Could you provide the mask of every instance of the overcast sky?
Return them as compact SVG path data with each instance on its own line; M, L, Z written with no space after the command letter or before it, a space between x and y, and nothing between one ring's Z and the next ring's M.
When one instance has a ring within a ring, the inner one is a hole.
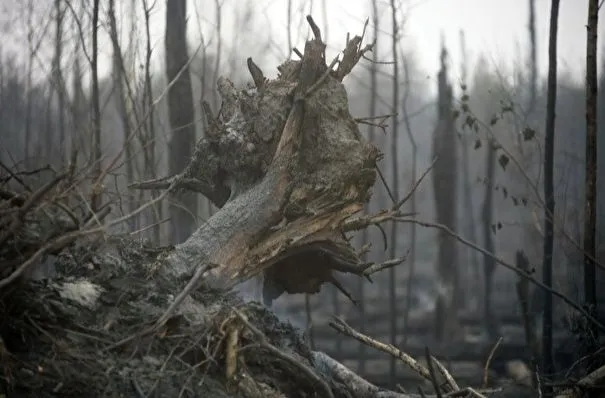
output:
M482 52L490 64L510 67L520 56L527 57L528 0L401 0L405 18L402 45L407 51L413 51L419 67L428 78L433 78L438 67L440 41L443 33L453 62L452 78L457 79L459 75L458 66L460 61L459 30L464 29L471 62ZM288 39L286 27L288 0L217 0L224 4L222 12L222 63L245 71L245 59L251 55L271 75L275 73L275 67L287 53ZM361 32L364 20L371 15L371 0L292 0L292 45L302 50L308 26L301 22L312 7L312 14L322 29L327 25L327 39L332 55L343 47L347 31L356 34ZM583 79L587 8L587 0L562 0L559 21L559 72L569 72L578 80ZM189 37L193 48L199 41L200 27L212 52L216 49L216 25L215 0L188 0ZM536 0L539 71L544 75L547 67L550 0ZM156 0L156 6L151 17L152 35L156 67L163 65L163 40L165 24L165 0ZM380 29L385 34L380 40L384 43L379 56L384 61L390 61L387 45L391 28L391 17L388 11L390 0L378 0L381 8ZM21 25L22 49L15 52L26 55L24 20L11 17L6 10L20 8L9 0L2 0L4 14L2 20ZM101 35L101 75L108 73L111 63L111 46L106 36ZM141 0L122 0L116 2L123 30L127 32L125 7L133 1L140 12ZM52 14L52 0L47 0L37 5L47 10L40 11L44 19ZM3 48L18 48L16 42L4 41ZM143 35L143 22L141 18L138 26L139 34ZM45 47L48 56L52 55L52 44ZM269 40L273 41L271 47L260 50ZM247 4L251 6L249 14L245 17ZM52 41L53 29L46 36ZM9 29L4 31L13 35L16 30ZM65 68L69 67L71 61L65 60ZM327 20L324 15L324 3L326 8Z
M434 76L437 70L441 35L445 37L453 62L453 78L459 77L457 65L460 61L459 31L464 28L469 54L473 60L482 52L493 65L510 66L515 62L519 53L525 57L527 53L528 0L403 0L405 20L403 42L404 48L413 49L420 67L430 76ZM559 71L568 71L580 80L583 74L586 37L587 0L562 0L559 18ZM357 33L361 30L364 19L371 16L371 2L367 0L327 0L328 41L332 48L341 48L347 31ZM288 2L284 0L263 0L257 2L252 13L258 27L266 26L271 20L273 39L283 48L287 48L286 19ZM539 70L544 76L547 71L550 0L536 0L536 16ZM223 23L227 37L233 33L234 19L238 8L232 5L242 3L232 0L226 0ZM378 0L384 10L380 18L381 31L390 32L390 16L386 9L390 4L389 0ZM313 14L321 27L325 26L322 0L313 0ZM296 11L303 7L307 14L312 2L307 0L293 0L292 9ZM292 32L293 44L302 49L304 37ZM213 0L196 0L198 5L203 4L213 8ZM212 25L216 19L206 14L206 23ZM195 5L191 0L190 14L195 15ZM388 60L389 55L384 48L381 58ZM244 60L249 54L241 54ZM302 25L306 33L307 27Z

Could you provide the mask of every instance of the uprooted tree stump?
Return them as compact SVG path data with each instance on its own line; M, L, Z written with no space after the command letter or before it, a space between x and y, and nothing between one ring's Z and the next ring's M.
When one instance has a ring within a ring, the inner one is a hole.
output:
M333 70L337 60L328 66L325 61L325 48L318 27L308 18L316 38L308 41L301 61L288 60L278 68L280 74L276 80L268 80L250 58L248 64L255 86L238 91L228 79L220 78L217 85L223 103L219 115L213 115L208 105L204 105L207 137L199 142L191 163L183 173L170 179L135 184L139 188L187 189L196 191L208 197L220 210L161 262L162 271L177 276L188 273L196 266L215 265L202 277L210 286L229 288L256 276L263 276L263 296L267 304L284 293L317 293L324 282L334 283L343 293L348 294L334 276L333 271L369 276L368 264L359 264L359 257L345 235L345 221L361 210L370 196L375 180L375 167L381 153L373 146L361 140L357 124L349 112L347 93L341 82L371 45L361 48L362 38L358 36L349 41L337 68Z
M19 194L1 188L0 239L0 312L2 316L0 349L1 393L8 397L276 397L409 397L414 396L378 389L323 353L311 352L300 332L278 320L267 308L256 303L246 304L231 291L238 284L262 274L264 299L267 304L283 293L317 292L323 283L333 283L348 295L333 273L346 272L364 277L403 260L393 260L384 264L361 264L345 233L401 216L397 208L377 215L353 217L370 197L379 150L361 140L356 123L349 113L346 91L341 82L369 47L361 48L362 37L351 38L336 69L336 60L327 66L319 30L309 16L315 38L307 43L301 61L285 61L276 80L267 80L251 60L247 63L256 87L238 90L225 78L217 83L224 104L217 116L205 105L207 135L197 146L194 158L184 173L167 179L136 184L139 189L189 189L206 195L221 209L186 241L174 247L154 248L129 238L107 235L107 227L121 219L101 224L111 208L103 205L97 214L91 214L88 206L69 205L73 171L58 176L35 192ZM53 258L57 273L52 279L36 281L26 279L33 266Z

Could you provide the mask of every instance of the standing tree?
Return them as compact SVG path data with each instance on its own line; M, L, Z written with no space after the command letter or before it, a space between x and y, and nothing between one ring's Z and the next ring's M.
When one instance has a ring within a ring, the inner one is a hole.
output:
M126 94L127 84L126 68L119 40L119 33L117 27L115 8L115 0L109 0L108 14L109 24L109 33L113 49L113 63L112 67L113 79L117 94L118 108L121 120L124 139L124 148L126 172L126 178L128 183L132 183L134 179L134 165L132 132ZM128 213L132 212L136 208L131 196L126 199ZM132 217L128 221L130 229L135 230L136 218Z
M186 32L186 0L166 0L165 66L168 84L172 84L168 91L168 104L169 120L172 132L169 144L169 171L173 174L181 173L187 165L192 155L196 136L194 114L193 98L188 61L188 54ZM197 213L197 197L189 193L173 195L180 204L172 204L170 209L172 224L172 241L176 243L183 242L193 231L196 225L195 220Z
M466 134L462 134L462 143L461 147L462 163L462 186L464 206L464 234L473 242L477 242L477 234L475 226L474 208L472 191L470 179L469 153L468 148L471 142ZM480 283L480 270L479 259L475 250L467 247L465 250L466 256L464 257L468 268L468 274L471 278L464 282ZM462 29L459 34L461 53L461 78L463 95L467 95L468 83L468 56L464 31ZM472 297L479 303L479 295ZM466 297L467 301L470 298Z
M398 49L399 29L397 17L398 5L395 0L390 0L392 22L392 45L391 54L393 58L393 71L392 82L393 86L392 99L392 113L396 115L399 110L399 59ZM398 202L399 185L398 142L398 117L394 117L392 125L391 148L391 187L394 199ZM389 302L390 318L389 333L390 343L394 345L397 344L397 319L399 315L397 308L396 289L396 271L394 267L389 270ZM395 221L391 223L390 246L389 255L394 258L397 249L398 225ZM396 358L390 357L390 380L393 385L396 383Z
M100 96L98 72L98 35L99 13L99 0L93 0L92 29L92 57L91 61L92 79L92 152L93 176L95 182L92 187L91 202L92 211L96 211L100 203L100 197L102 190L102 171L101 158L102 154L101 145L101 113Z
M552 277L553 233L553 220L555 207L553 173L554 153L555 113L557 90L557 43L559 0L552 0L551 7L549 39L549 60L547 90L546 126L545 135L544 187L545 208L544 213L545 220L544 233L543 262L543 283L548 287L552 287ZM544 290L544 311L542 335L543 360L542 367L543 374L551 374L554 370L552 351L553 342L552 337L552 297L550 292ZM545 386L547 395L553 387Z
M597 307L596 283L596 267L595 263L596 253L596 204L597 196L596 191L597 169L597 86L597 38L599 0L589 0L588 11L586 59L586 128L585 191L584 248L584 279L585 301L594 315ZM599 330L593 327L592 332L596 339ZM592 347L592 352L596 351L596 347Z
M433 156L437 158L433 171L433 188L436 211L437 222L448 227L451 231L456 231L456 218L457 162L456 138L452 105L452 87L448 82L446 61L447 57L447 51L442 43L441 57L441 68L438 75L438 123L433 136ZM443 341L446 336L453 336L457 330L457 304L455 299L458 279L458 263L456 241L444 231L438 230L438 258L437 269L441 288L438 297L435 311L436 321L436 336L439 341Z
M487 252L494 253L495 249L494 238L492 234L493 216L493 194L495 186L496 162L496 143L494 139L488 137L487 141L486 168L486 175L485 192L481 216L483 231L484 247ZM498 330L497 323L492 312L493 276L496 267L496 263L492 256L485 255L484 258L484 286L485 290L484 301L484 319L487 333L492 340L497 338Z

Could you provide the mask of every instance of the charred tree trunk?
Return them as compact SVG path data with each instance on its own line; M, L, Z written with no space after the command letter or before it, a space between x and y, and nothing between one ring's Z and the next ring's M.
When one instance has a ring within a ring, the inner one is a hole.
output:
M465 233L471 242L477 242L477 233L475 225L476 220L475 217L473 199L473 192L470 180L469 153L468 148L471 142L463 131L462 140L461 152L462 158L462 186L463 188L464 214ZM468 274L469 278L463 282L465 283L475 284L480 287L481 279L481 271L479 261L478 253L474 250L470 248L465 248L466 254L465 258L467 263ZM463 90L465 96L468 89L468 56L466 48L466 43L464 31L460 30L461 64L461 74ZM478 288L471 300L476 300L477 308L480 306L480 294L478 294ZM466 299L468 302L469 298L467 295Z
M397 15L397 6L395 0L390 0L391 11L392 35L392 42L391 55L393 58L393 70L392 83L393 87L392 98L392 113L397 115L399 111L399 60L398 47L399 29ZM399 201L399 139L399 128L398 117L394 117L392 122L391 139L391 187L395 201ZM389 323L389 340L392 345L397 345L397 320L400 315L397 306L397 275L396 270L394 267L389 270L389 312L390 316ZM391 222L389 254L391 258L395 257L398 249L398 223ZM396 385L396 358L390 357L390 381L391 385Z
M99 0L93 0L92 29L92 57L91 61L92 77L92 126L91 130L92 134L92 162L94 173L93 172L94 185L92 186L91 203L91 207L93 211L97 210L100 203L100 199L102 182L100 180L102 173L102 169L101 158L102 154L101 145L101 120L100 95L98 73L98 33L99 11Z
M530 90L529 105L526 114L531 115L535 109L537 94L537 82L538 78L537 73L537 53L536 34L535 11L535 0L529 0L529 20L528 25L530 45Z
M544 183L544 197L546 206L544 211L545 223L544 229L543 274L543 282L547 287L552 287L552 264L554 232L553 221L555 206L553 173L555 124L555 115L557 92L557 44L559 0L552 0L551 6L549 40L549 60L547 90L547 106L545 138ZM553 355L553 338L552 327L553 323L552 298L550 292L544 291L544 311L542 337L543 358L542 369L544 374L552 374L554 370ZM545 394L549 394L553 388L545 385Z
M595 261L597 255L596 246L597 162L597 87L598 83L597 74L597 41L599 0L589 0L588 11L586 62L586 126L585 193L584 231L584 280L585 302L595 316L597 312L597 292L596 287L597 275ZM590 348L592 352L597 351L598 331L597 327L591 327L593 340Z
M173 174L182 173L187 165L192 155L196 137L194 108L190 74L188 65L189 61L187 45L186 26L186 0L167 0L166 10L165 59L166 75L168 84L172 84L168 91L168 104L169 118L172 134L169 143L169 171ZM181 244L194 230L196 225L197 209L197 198L189 193L173 195L178 204L171 204L170 210L172 225L172 242Z
M157 171L158 165L156 160L157 142L158 138L155 126L155 115L153 102L154 100L151 73L152 44L150 32L150 18L151 10L147 0L142 0L143 9L145 24L145 40L146 45L145 54L145 71L144 82L145 86L143 98L143 113L147 118L145 121L145 149L148 153L145 157L147 163L144 166L146 178L150 179L157 178ZM159 244L162 236L160 223L163 219L164 208L162 203L159 203L154 206L154 220L159 225L155 225L153 231L154 241Z
M134 179L134 164L135 160L133 156L133 140L131 128L130 117L128 110L126 91L125 87L127 77L125 76L126 72L125 65L119 41L115 12L115 0L109 0L108 15L110 30L110 37L113 49L113 82L116 89L120 118L121 116L124 144L124 159L126 170L126 179L128 184L132 183ZM136 207L132 196L125 198L128 213L132 212ZM130 230L135 230L137 224L136 219L139 217L133 217L128 220Z
M438 123L433 136L433 155L437 158L433 171L433 187L437 222L446 226L452 231L456 231L456 220L457 158L456 139L452 107L452 89L447 80L447 69L446 65L447 53L446 49L442 46L441 55L441 68L438 79L439 84ZM454 337L459 329L457 315L456 289L458 288L458 263L456 241L440 229L438 233L438 244L439 250L437 266L437 270L439 281L439 294L435 311L436 319L436 337L440 341Z
M63 50L63 26L64 10L60 0L55 0L55 23L56 27L55 36L55 52L53 62L53 82L57 95L58 102L57 102L58 132L58 146L57 150L60 155L61 163L65 162L65 150L66 146L65 131L66 127L65 122L66 94L61 62Z
M491 253L495 253L495 248L493 234L493 197L496 166L496 150L494 141L489 138L487 144L486 167L486 174L485 193L482 211L482 219L484 246L485 250ZM487 334L493 340L498 338L498 329L497 321L494 317L491 304L493 293L493 276L496 266L494 259L489 256L484 256L484 285L485 289L484 306L484 317Z

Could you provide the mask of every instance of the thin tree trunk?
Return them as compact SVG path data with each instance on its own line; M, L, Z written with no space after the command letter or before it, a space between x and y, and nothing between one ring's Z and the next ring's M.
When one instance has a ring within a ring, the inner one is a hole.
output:
M553 230L553 221L555 206L553 173L554 153L555 119L555 114L557 90L557 40L559 5L559 0L552 0L551 7L549 41L549 61L547 91L547 105L545 139L544 186L544 196L546 204L544 212L545 221L544 232L543 263L543 283L550 288L552 283ZM551 374L554 370L552 347L553 347L552 334L553 315L552 308L552 295L544 290L544 311L542 337L542 370L543 374ZM546 385L544 393L548 395L553 388Z
M144 104L145 112L142 114L147 114L148 118L146 122L146 149L148 153L147 159L149 163L145 168L147 178L157 178L157 173L156 171L159 166L156 161L156 157L157 137L155 129L155 115L153 103L153 92L150 67L151 65L152 47L150 33L150 15L151 9L148 7L147 0L142 0L144 14L146 42L145 71L145 81ZM155 214L155 222L158 223L163 219L163 205L161 202L154 206L153 210ZM161 240L161 227L159 224L154 226L153 231L155 242L159 244Z
M132 134L125 90L125 85L126 73L125 66L120 45L115 14L115 0L109 0L108 14L110 29L110 36L113 48L113 78L114 84L117 89L119 111L122 122L126 173L126 178L128 185L134 181L134 162L132 146ZM126 205L128 213L131 213L136 207L132 196L126 197ZM138 217L131 217L127 222L131 231L136 229Z
M31 125L32 95L31 96L32 83L33 65L35 53L33 42L34 27L33 26L33 0L28 0L28 44L29 54L26 78L26 103L25 126L25 140L24 153L27 164L30 162L30 149L32 140L31 139Z
M399 65L398 42L399 28L397 18L397 6L395 0L390 0L392 19L392 40L393 76L392 81L393 85L392 102L393 114L397 115L399 108ZM397 345L397 321L398 315L396 293L396 268L392 267L389 271L389 309L390 315L389 338L391 344ZM391 173L392 171L391 187L395 200L398 200L399 192L399 175L398 152L398 117L394 117L392 124L391 147ZM398 223L392 222L390 232L390 247L389 253L391 258L395 257L397 250L397 243ZM397 362L396 358L390 357L390 385L396 385L396 370Z
M406 287L406 294L407 294L403 316L404 332L404 337L402 346L406 346L408 335L407 330L409 319L409 315L411 308L412 291L414 282L415 272L416 228L416 224L411 223L410 230L411 250L408 258L409 272ZM403 64L405 87L406 92L403 99L402 108L404 119L404 123L408 138L412 147L412 174L411 181L414 183L417 179L417 144L412 131L409 115L407 109L407 101L409 96L411 80L409 74L409 66L405 60ZM416 193L410 197L410 213L416 214Z
M101 122L100 99L98 72L98 33L99 11L99 0L93 0L92 31L92 57L91 61L92 77L92 147L93 181L96 183L92 186L91 203L91 210L96 211L100 203L101 185L100 177L102 173L101 156L102 156L101 147Z
M191 79L188 64L188 57L186 27L186 0L167 0L166 13L165 55L166 67L167 82L176 81L168 91L168 106L170 123L172 134L169 144L169 163L170 173L174 175L183 171L192 155L196 137ZM189 193L173 196L178 199L183 208L179 205L171 205L172 233L172 242L177 243L183 242L195 229L197 214L197 195Z
M496 166L496 155L495 142L488 138L486 161L486 178L485 193L482 214L482 218L484 247L487 252L494 253L495 249L492 227L493 223L493 196ZM484 256L484 284L485 288L484 309L484 317L486 328L488 335L492 340L497 338L498 332L497 322L494 318L491 305L493 292L493 275L495 270L496 264L491 256Z
M529 0L529 21L528 25L530 44L530 92L529 105L527 109L527 114L531 115L535 109L537 94L537 54L535 12L535 0Z
M65 94L65 88L61 64L63 44L63 22L64 12L61 4L61 0L55 0L55 22L56 26L55 39L55 50L53 66L54 86L55 84L58 101L57 107L59 136L58 138L59 152L61 155L61 163L64 162L66 144L65 135L65 109L66 105Z
M369 110L368 116L375 116L377 107L378 87L377 77L378 77L377 65L378 59L378 43L377 39L379 34L379 24L377 0L372 0L372 13L373 35L375 44L372 53L372 62L370 65L370 87ZM366 313L365 308L365 284L360 278L357 288L359 299L360 332L365 334L365 317ZM366 370L366 345L359 342L358 349L358 355L359 365L358 370L360 374L364 374ZM361 241L363 247L370 242L368 230L366 228L362 233ZM373 143L375 130L374 125L368 127L367 138L368 142ZM364 207L366 213L370 215L371 203L366 203ZM363 262L368 262L368 253L364 253L362 259ZM325 13L325 0L322 3Z
M596 256L596 204L597 196L596 192L597 168L597 88L598 84L597 75L597 44L598 22L598 0L589 0L588 11L586 59L586 128L585 191L584 248L584 279L585 301L595 315L597 305L596 282L597 275L594 260ZM598 342L598 328L592 327L593 338Z

